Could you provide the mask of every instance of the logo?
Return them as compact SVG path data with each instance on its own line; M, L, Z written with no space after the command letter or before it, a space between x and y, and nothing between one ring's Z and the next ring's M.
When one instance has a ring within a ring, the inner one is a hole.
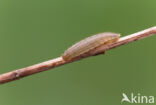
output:
M124 93L122 93L123 99L122 97L121 103L127 103L125 102L130 103L154 103L154 96L146 96L142 95L139 93L135 95L134 93L131 93L129 97Z

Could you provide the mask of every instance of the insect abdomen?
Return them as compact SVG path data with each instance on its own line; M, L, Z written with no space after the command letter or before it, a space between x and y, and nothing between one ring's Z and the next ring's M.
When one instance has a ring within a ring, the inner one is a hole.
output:
M106 33L102 33L95 35L94 35L83 40L82 40L79 42L75 44L66 50L62 56L63 59L67 61L74 59L84 54L85 52L85 54L90 51L102 45L106 45L111 43L117 41L117 39L118 39L120 35L115 33L110 33L106 32L108 33L104 32Z

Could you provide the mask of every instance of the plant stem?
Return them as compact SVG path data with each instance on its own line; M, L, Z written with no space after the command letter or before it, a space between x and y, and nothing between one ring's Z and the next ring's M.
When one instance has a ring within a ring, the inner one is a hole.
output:
M80 57L74 60L68 61L63 60L63 59L64 58L60 57L47 61L34 65L20 69L19 69L6 73L0 75L0 84L1 84L13 81L21 78L24 77L34 74L54 68L65 64L80 60L84 58L86 58L90 56L102 54L104 51L121 46L122 45L124 45L131 42L145 38L154 34L156 34L156 26L145 30L129 35L125 36L126 37L121 37L118 41L107 46L102 46L96 49L89 54L82 57Z

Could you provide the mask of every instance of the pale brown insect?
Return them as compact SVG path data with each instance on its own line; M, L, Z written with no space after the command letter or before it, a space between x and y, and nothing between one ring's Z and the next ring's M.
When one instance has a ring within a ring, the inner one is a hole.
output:
M80 41L72 46L66 50L62 56L62 57L65 61L69 61L78 57L82 56L83 54L87 54L87 52L89 52L101 46L104 46L117 41L119 39L120 35L120 34L113 33L109 32L104 32L106 33L100 33L96 35L94 35L85 39Z

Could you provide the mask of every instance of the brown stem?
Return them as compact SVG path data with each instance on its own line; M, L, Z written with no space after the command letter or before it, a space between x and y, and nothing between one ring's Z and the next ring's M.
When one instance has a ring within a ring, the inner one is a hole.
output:
M31 66L24 68L16 70L6 73L0 75L0 84L1 84L12 81L19 79L23 77L31 75L39 72L46 71L46 70L54 68L62 65L65 64L72 62L77 61L84 58L95 55L98 55L102 53L107 50L117 47L118 47L125 44L138 40L145 38L154 34L156 34L156 26L145 30L129 35L125 36L126 37L121 37L118 41L107 46L102 46L97 49L96 49L89 54L71 61L66 61L62 59L64 58L60 57L47 61Z

